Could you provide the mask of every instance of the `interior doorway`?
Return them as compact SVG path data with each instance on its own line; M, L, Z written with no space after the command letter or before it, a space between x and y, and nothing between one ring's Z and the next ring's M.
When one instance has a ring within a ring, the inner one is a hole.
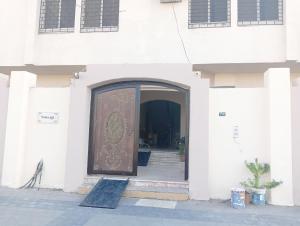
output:
M141 104L140 113L140 138L144 140L150 147L160 149L177 149L180 138L180 104L165 100L154 100Z

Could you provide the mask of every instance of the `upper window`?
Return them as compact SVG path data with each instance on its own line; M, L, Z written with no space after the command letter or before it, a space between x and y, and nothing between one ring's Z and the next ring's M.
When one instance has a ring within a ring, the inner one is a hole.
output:
M189 28L208 27L219 27L230 26L230 0L189 0Z
M70 32L74 31L75 11L76 4L76 0L42 0L41 2L39 30L40 33L53 32Z
M81 32L85 32L106 31L118 31L119 21L119 0L82 0L81 23Z
M283 24L283 4L282 0L238 0L238 25L267 24Z

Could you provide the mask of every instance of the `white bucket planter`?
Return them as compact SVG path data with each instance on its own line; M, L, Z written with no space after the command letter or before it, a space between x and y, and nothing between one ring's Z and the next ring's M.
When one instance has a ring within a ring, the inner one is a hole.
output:
M255 205L265 205L266 201L266 197L265 199L266 194L266 190L265 188L261 189L252 188L251 191L252 189L252 203Z
M266 189L264 188L260 189L256 188L251 188L251 190L252 192L257 194L264 195L266 194Z

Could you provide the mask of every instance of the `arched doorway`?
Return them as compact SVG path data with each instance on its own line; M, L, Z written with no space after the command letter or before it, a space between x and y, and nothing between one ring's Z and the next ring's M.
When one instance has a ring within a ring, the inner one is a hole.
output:
M132 81L128 82L122 82L94 88L92 92L89 145L88 166L88 174L103 174L126 175L138 176L138 162L139 142L141 138L149 137L150 134L157 136L157 140L152 145L164 148L176 148L178 144L178 140L184 132L185 140L185 162L183 178L188 180L188 117L189 91L176 86L165 83L148 81ZM148 125L143 132L140 123L140 117L145 106L152 110L152 120L148 120ZM182 107L171 99L176 94L180 94L185 107L185 118L183 118ZM161 91L171 98L163 98L160 101ZM155 116L155 109L161 113ZM157 135L151 132L155 129ZM147 103L146 102L151 99L155 99ZM162 121L169 121L163 124ZM152 94L147 97L147 93ZM168 120L161 120L164 118Z

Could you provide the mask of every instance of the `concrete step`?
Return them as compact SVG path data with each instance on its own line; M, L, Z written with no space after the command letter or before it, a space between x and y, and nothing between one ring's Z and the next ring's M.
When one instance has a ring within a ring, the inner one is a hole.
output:
M176 201L189 199L188 184L187 182L160 181L142 180L134 179L130 179L129 184L126 189L123 195L124 197L139 198L155 199L168 200L176 200ZM98 176L90 176L85 178L84 184L79 188L78 193L83 194L88 194L101 177ZM110 178L118 179L118 177L104 177L108 179ZM119 177L119 179L124 179L124 177Z
M151 154L148 165L175 165L173 164L180 165L185 163L183 162L181 162L180 157L176 152L161 152L153 151Z
M126 190L123 195L125 196L123 197L134 198L152 199L169 200L179 201L188 200L189 196L188 189L173 188L155 187L136 187L128 186Z
M144 180L136 178L133 178L129 180L129 185L136 186L147 187L145 186L152 187L164 187L183 188L188 188L188 182L169 181L149 180ZM95 185L101 178L110 179L126 179L129 177L123 176L116 176L110 175L107 175L103 176L89 176L85 177L84 182L83 184L88 185Z

